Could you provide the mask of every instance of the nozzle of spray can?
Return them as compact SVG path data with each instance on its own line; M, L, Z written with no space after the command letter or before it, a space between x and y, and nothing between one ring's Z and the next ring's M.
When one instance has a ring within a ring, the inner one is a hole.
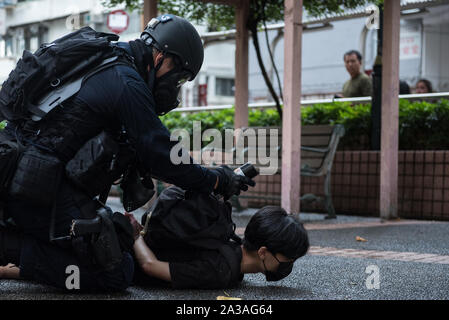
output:
M238 175L245 176L252 179L252 178L256 177L259 173L255 166L253 165L249 162L247 162L240 167L234 170L234 172Z

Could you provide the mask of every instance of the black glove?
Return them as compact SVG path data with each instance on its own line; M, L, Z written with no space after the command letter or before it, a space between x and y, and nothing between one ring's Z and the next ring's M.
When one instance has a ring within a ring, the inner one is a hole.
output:
M233 195L240 195L241 190L246 191L248 190L248 185L254 187L256 183L251 179L245 176L238 175L231 169L227 165L223 165L218 168L213 169L218 173L218 185L214 192L217 194L223 195L225 200L227 200Z

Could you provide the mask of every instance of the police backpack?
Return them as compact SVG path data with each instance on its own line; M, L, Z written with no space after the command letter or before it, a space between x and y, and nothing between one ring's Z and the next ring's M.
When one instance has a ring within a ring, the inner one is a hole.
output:
M0 93L0 120L6 120L19 124L34 116L33 120L39 121L50 110L69 97L74 95L80 88L85 74L94 69L107 64L108 66L117 59L119 55L126 56L124 50L112 45L110 41L118 41L118 35L97 32L89 27L85 27L47 44L42 44L34 54L29 51L25 50L15 69L10 73L8 78L3 84ZM50 95L55 91L60 91L56 94ZM132 61L131 57L125 57Z
M240 244L241 240L235 233L235 225L231 219L232 209L231 204L210 193L202 193L186 191L176 186L172 186L163 190L159 197L155 202L150 209L142 218L142 225L144 225L144 239L148 246L152 248L169 249L178 248L195 249L220 249L223 245L228 243L231 239Z

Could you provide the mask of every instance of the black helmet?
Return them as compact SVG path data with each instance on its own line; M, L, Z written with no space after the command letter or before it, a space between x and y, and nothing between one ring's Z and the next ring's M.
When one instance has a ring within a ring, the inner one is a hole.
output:
M182 70L189 72L190 76L188 80L190 81L194 79L198 73L202 65L204 57L204 51L202 42L198 33L191 23L181 17L170 14L165 14L151 20L141 35L141 39L148 45L152 45L164 53L168 53L176 56L179 58Z

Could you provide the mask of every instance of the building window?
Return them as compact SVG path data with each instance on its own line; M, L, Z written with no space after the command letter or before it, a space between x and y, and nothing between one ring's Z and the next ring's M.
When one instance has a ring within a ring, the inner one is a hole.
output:
M4 58L6 55L6 43L4 39L0 39L0 58Z
M224 78L216 78L215 95L220 96L234 96L234 79Z
M9 38L5 38L5 56L8 57L13 57L13 38L11 37L7 37Z

